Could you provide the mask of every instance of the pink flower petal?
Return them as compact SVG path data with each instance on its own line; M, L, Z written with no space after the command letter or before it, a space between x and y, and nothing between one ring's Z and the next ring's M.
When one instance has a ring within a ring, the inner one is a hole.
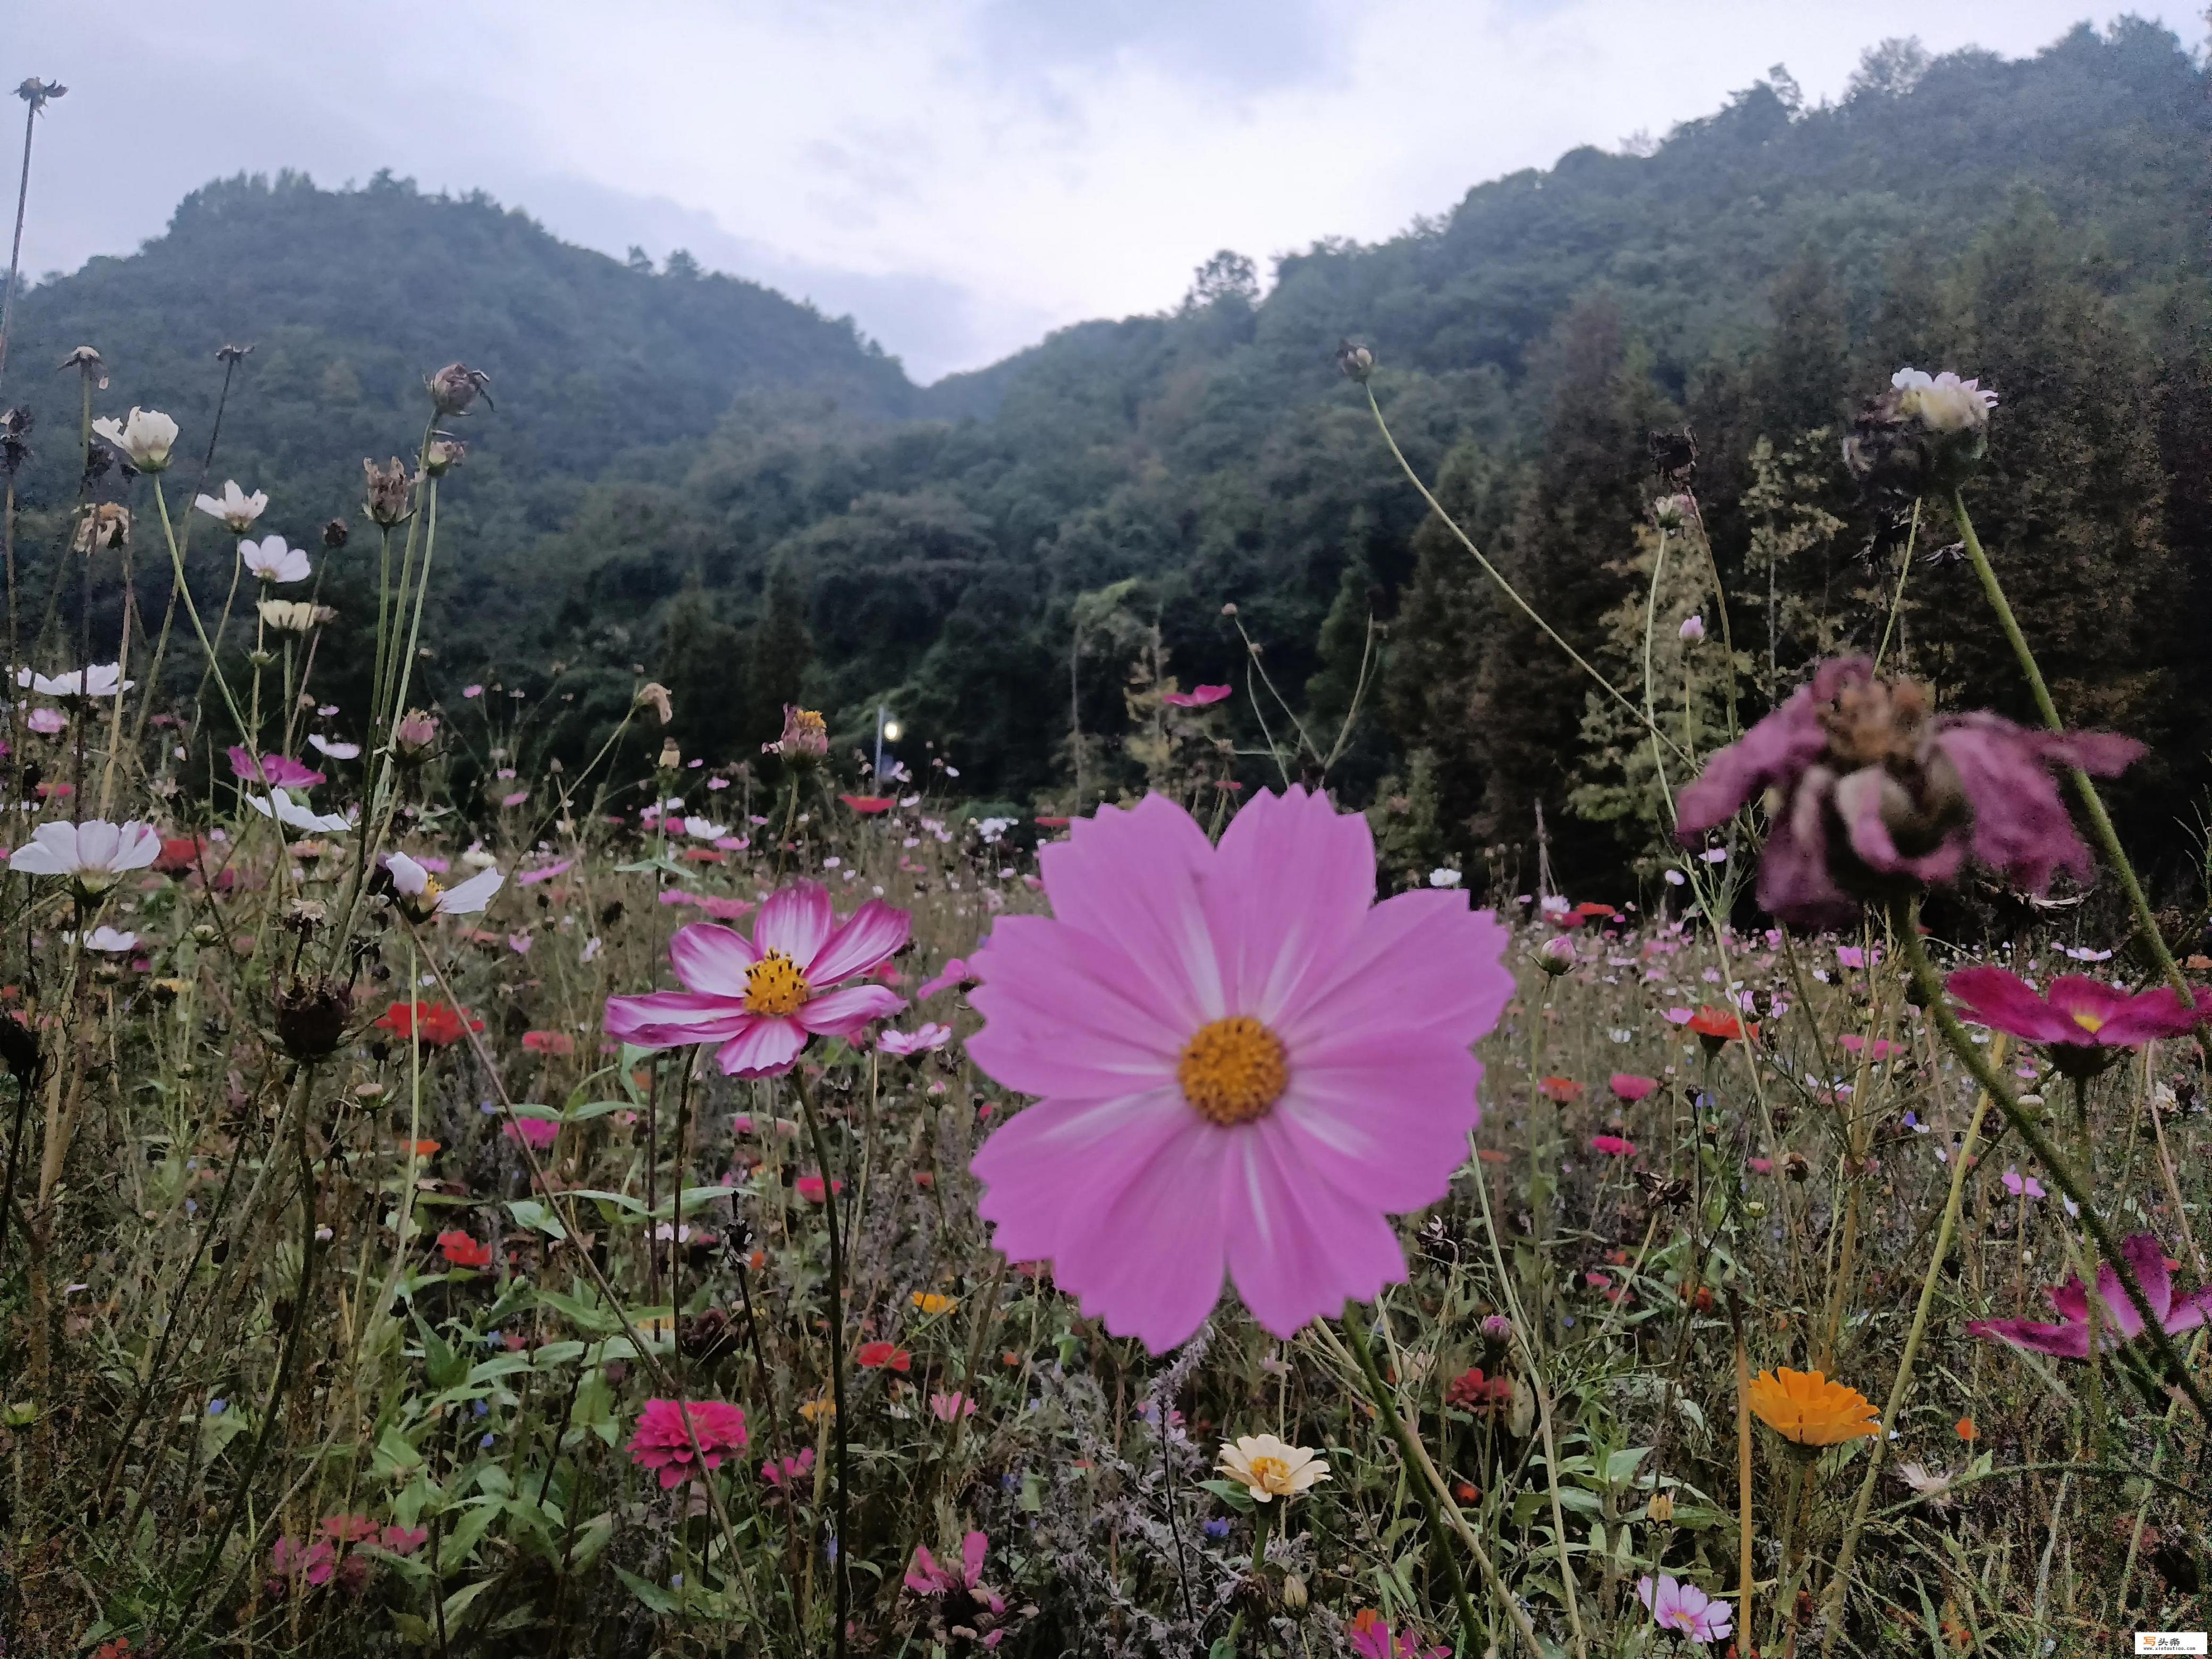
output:
M719 1042L738 1034L752 1018L738 1002L686 991L608 998L604 1027L609 1036L641 1048L666 1048L701 1042Z
M1263 792L1231 820L1204 882L1205 908L1221 977L1224 1012L1248 1015L1273 1027L1298 997L1303 983L1316 975L1333 977L1374 904L1376 880L1371 834L1364 815L1338 812L1328 798L1294 787L1280 796ZM1297 894L1297 903L1283 902L1285 893Z
M817 958L833 929L835 920L830 899L824 887L810 881L799 881L779 890L763 903L755 923L752 942L757 951L781 951L797 963L811 963Z
M1152 793L1130 810L1107 806L1071 825L1070 837L1042 848L1038 862L1055 918L1070 927L1118 947L1133 963L1143 964L1143 979L1185 1036L1226 1012L1219 965L1200 893L1214 864L1215 850L1188 812L1164 797ZM975 960L980 968L991 953L988 947Z
M759 959L754 945L734 929L716 925L695 923L678 929L671 940L668 954L678 979L693 992L741 1000L746 994L748 971Z
M906 1007L905 1000L885 987L857 984L814 997L799 1010L794 1020L807 1031L841 1037L848 1036L871 1021L892 1018Z
M1263 1327L1285 1340L1316 1318L1337 1316L1347 1301L1371 1302L1385 1284L1406 1279L1406 1264L1395 1232L1375 1204L1313 1179L1307 1160L1294 1148L1292 1133L1273 1115L1251 1126L1214 1132L1231 1144L1220 1201L1228 1212L1227 1243L1231 1275L1247 1307Z
M911 915L876 899L866 903L832 934L812 961L802 964L809 981L818 990L872 970L905 945L911 932Z
M747 1016L750 1023L718 1049L716 1058L724 1074L750 1078L780 1075L788 1071L805 1046L808 1033L793 1020Z

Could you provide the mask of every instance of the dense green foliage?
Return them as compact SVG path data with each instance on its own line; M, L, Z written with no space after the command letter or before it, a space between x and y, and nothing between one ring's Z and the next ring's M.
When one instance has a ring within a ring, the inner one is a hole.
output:
M1605 734L1585 730L1584 683L1497 597L1399 474L1332 350L1348 334L1376 349L1375 390L1407 453L1545 615L1620 684L1634 665L1619 625L1653 495L1645 429L1694 426L1716 570L1731 592L1775 592L1730 617L1749 713L1817 651L1875 643L1902 549L1856 500L1836 456L1841 422L1902 362L1980 374L2004 399L1977 507L2071 715L2165 737L2203 690L2209 385L2205 78L2170 33L2126 22L2072 33L2032 60L1878 48L1840 104L1808 108L1780 72L1641 155L1587 150L1474 189L1450 214L1372 247L1331 242L1280 261L1263 299L1248 261L1217 258L1175 313L1079 325L982 373L918 389L850 327L684 262L660 274L565 246L489 201L430 199L385 179L356 192L233 180L189 198L167 236L27 295L9 377L43 422L26 498L52 510L73 493L75 390L46 367L88 339L115 365L108 401L157 403L205 441L223 339L250 339L213 470L271 490L274 526L297 540L354 501L358 458L412 445L420 372L455 356L490 371L498 406L465 422L471 454L446 495L460 538L435 692L475 678L569 696L548 741L580 752L619 714L635 666L676 685L686 750L734 758L773 732L787 697L821 702L842 740L859 739L884 702L984 795L1064 806L1072 798L1072 715L1099 756L1087 793L1141 782L1130 672L1247 685L1245 647L1218 611L1232 601L1274 685L1328 748L1358 686L1372 620L1383 624L1378 682L1334 775L1356 796L1423 777L1423 856L1525 855L1540 804L1554 860L1583 873L1620 867L1643 820L1609 798ZM1968 598L1964 567L1934 563L1911 580L1899 623L1902 648L1948 694L2015 704L2002 644ZM2157 782L2169 801L2195 788L2202 758L2185 744ZM1075 634L1078 600L1110 588L1121 623ZM1262 748L1254 706L1241 695L1229 722L1243 748ZM367 591L341 571L331 597Z

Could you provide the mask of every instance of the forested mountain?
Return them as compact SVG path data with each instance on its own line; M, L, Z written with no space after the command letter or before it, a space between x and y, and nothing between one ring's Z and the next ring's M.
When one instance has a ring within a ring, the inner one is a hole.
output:
M204 434L226 339L257 343L237 375L215 470L272 491L272 523L297 539L356 498L361 456L406 451L420 429L422 371L457 357L491 372L497 405L465 422L471 454L447 489L453 600L437 673L559 697L546 740L580 750L624 703L634 665L672 684L686 750L723 759L753 750L788 697L819 702L849 737L886 701L983 796L1066 806L1079 745L1088 797L1142 781L1147 750L1122 741L1156 705L1158 676L1247 684L1244 629L1273 683L1311 728L1336 731L1377 623L1378 673L1335 780L1384 804L1401 859L1522 861L1540 805L1553 858L1571 874L1617 871L1650 842L1657 797L1600 702L1492 592L1398 472L1334 350L1346 335L1375 349L1374 388L1401 444L1484 549L1616 684L1630 683L1654 550L1649 431L1694 429L1712 562L1674 538L1662 691L1674 719L1720 719L1713 673L1672 630L1692 610L1735 644L1748 714L1814 654L1878 635L1902 555L1851 491L1837 457L1841 422L1903 362L1980 374L2002 398L1990 461L1971 498L2071 714L2170 738L2205 693L2212 401L2205 238L2212 194L2205 76L2169 33L2129 21L2078 30L2030 60L1877 48L1839 104L1808 108L1780 70L1641 155L1589 150L1474 189L1450 213L1376 246L1328 242L1280 261L1265 293L1249 260L1218 257L1174 313L1073 327L992 368L920 389L853 330L750 285L676 265L657 273L565 246L489 202L430 199L386 179L358 191L233 180L188 198L166 238L36 288L22 301L5 399L31 398L43 422L26 498L48 508L74 493L75 386L50 365L89 341L116 367L109 404L157 403ZM1956 566L1937 560L1910 578L1899 645L1950 694L2016 706L2008 661ZM2203 781L2194 738L2159 786L2169 808ZM1214 719L1248 750L1262 735L1243 696ZM1711 602L1710 570L1736 596L1725 617Z

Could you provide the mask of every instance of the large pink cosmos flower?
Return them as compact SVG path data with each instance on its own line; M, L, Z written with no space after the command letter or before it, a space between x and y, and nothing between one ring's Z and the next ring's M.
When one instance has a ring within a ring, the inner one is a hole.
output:
M2087 1293L2077 1276L2045 1291L2064 1322L2054 1325L2014 1320L1971 1322L1966 1327L1969 1334L2059 1358L2086 1359L2088 1353ZM2149 1306L2169 1336L2203 1325L2212 1310L2212 1285L2176 1301L2163 1249L2154 1234L2142 1232L2124 1239L2121 1247ZM2142 1336L2145 1324L2122 1286L2115 1267L2108 1262L2100 1266L2097 1286L2100 1349L2110 1350Z
M1710 761L1701 776L1678 797L1678 833L1692 842L1765 793L1774 804L1759 877L1759 902L1780 920L1816 927L1847 924L1862 902L1956 879L1971 857L2026 891L2042 893L2060 868L2087 880L2091 861L2060 798L2051 769L2073 766L2099 775L2116 775L2143 751L2139 742L2114 733L2033 732L1985 711L1936 717L1927 690L1913 682L1878 679L1865 657L1824 661L1810 683Z
M1104 809L1039 854L1053 917L1002 916L970 968L983 981L970 999L988 1020L969 1052L1003 1086L1042 1097L992 1135L971 1165L989 1190L978 1206L1007 1260L1051 1260L1055 1279L1115 1334L1137 1336L1157 1353L1183 1341L1207 1318L1228 1275L1258 1322L1281 1337L1407 1276L1402 1251L1386 1215L1419 1209L1443 1196L1480 1117L1474 1042L1492 1030L1512 988L1504 926L1455 890L1417 890L1376 904L1376 859L1366 819L1295 787L1282 797L1262 792L1232 822L1217 849L1183 809L1156 794L1130 810Z
M660 1487L671 1490L697 1473L702 1454L705 1469L719 1469L724 1450L742 1450L747 1444L747 1431L742 1409L725 1402L708 1401L678 1401L656 1398L647 1401L627 1449L634 1465L657 1469Z
M1953 972L1945 981L1949 993L1965 1005L1961 1018L2045 1047L2054 1064L2069 1077L2094 1076L2126 1050L2152 1040L2179 1037L2192 1030L2205 1009L2212 1009L2212 989L2200 991L2193 1008L2169 987L2133 994L2078 975L2055 977L2046 994L2039 994L2021 977L1996 967L1980 966Z
M890 1017L906 1007L903 1000L882 985L842 985L877 968L906 943L911 922L908 913L872 900L839 927L825 888L803 880L779 890L762 906L750 939L727 927L696 923L678 930L669 945L672 964L688 990L608 999L605 1027L611 1036L647 1049L719 1042L718 1061L725 1073L756 1079L787 1073L812 1035L848 1037L871 1021Z

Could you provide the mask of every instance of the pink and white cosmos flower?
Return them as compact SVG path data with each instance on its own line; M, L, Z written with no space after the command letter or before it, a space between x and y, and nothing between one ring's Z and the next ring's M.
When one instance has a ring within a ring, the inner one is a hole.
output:
M1730 1632L1733 1612L1726 1602L1711 1597L1694 1583L1679 1581L1663 1574L1656 1580L1648 1575L1638 1579L1638 1595L1659 1626L1701 1645L1723 1640Z
M31 842L15 850L9 860L9 869L18 873L68 877L82 893L95 894L112 887L125 872L152 865L161 851L161 836L153 826L132 820L119 824L90 818L80 823L50 822L37 826Z
M970 998L988 1023L967 1044L977 1064L1003 1086L1042 1098L994 1133L972 1161L997 1250L1012 1261L1051 1260L1056 1281L1115 1334L1138 1337L1157 1353L1186 1340L1211 1313L1228 1278L1261 1323L1280 1338L1407 1276L1390 1214L1419 1210L1443 1197L1480 1118L1474 1042L1493 1027L1513 989L1504 926L1456 890L1418 890L1376 903L1376 854L1366 819L1296 787L1256 796L1214 846L1188 811L1160 795L1081 821L1039 855L1054 916L1003 916L969 968L983 982Z
M662 1048L709 1042L720 1044L716 1060L726 1074L754 1079L788 1073L812 1035L848 1038L872 1021L891 1017L907 1006L902 998L882 985L844 983L872 972L905 945L910 930L910 914L872 899L839 926L825 887L802 880L776 891L762 907L750 938L727 927L697 923L679 929L669 945L672 964L687 990L608 999L605 1027L610 1036L642 1048Z

